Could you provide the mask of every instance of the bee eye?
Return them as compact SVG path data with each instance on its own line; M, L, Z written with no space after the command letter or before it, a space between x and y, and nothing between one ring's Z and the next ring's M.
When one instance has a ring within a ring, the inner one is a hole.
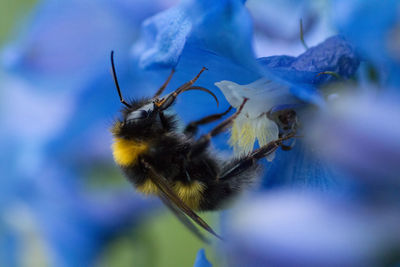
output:
M137 110L132 112L127 116L126 121L137 120L144 119L148 117L148 112L145 110Z

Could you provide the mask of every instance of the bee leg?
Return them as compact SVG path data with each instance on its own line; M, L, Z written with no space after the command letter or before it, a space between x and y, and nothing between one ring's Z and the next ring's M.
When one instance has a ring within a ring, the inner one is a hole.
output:
M248 99L246 98L245 98L242 103L238 110L232 115L223 121L215 127L207 134L201 136L193 145L188 155L188 157L192 157L192 156L202 152L203 151L207 148L211 139L211 138L224 131L229 127L230 127L236 117L239 115Z
M251 166L256 161L260 159L270 155L276 151L281 145L282 147L282 142L291 138L295 137L295 133L293 132L289 134L274 141L272 141L265 145L255 150L247 156L244 157L238 161L236 165L227 170L220 175L220 179L225 179L225 177L234 175L239 172L240 172L244 169L248 168L248 166Z
M255 150L247 156L238 159L234 159L225 165L216 177L214 181L208 184L208 200L203 207L204 210L213 210L219 208L229 201L242 191L243 188L251 184L258 176L261 166L257 163L259 159L266 157L276 151L282 144L282 142L290 138L295 137L293 132L292 134L271 142L260 148Z
M198 129L199 126L202 125L210 123L214 121L218 120L228 113L229 113L232 108L232 106L230 106L225 112L221 113L213 114L200 119L189 123L185 128L184 132L186 135L193 136L197 133Z
M158 90L154 96L153 98L158 98L163 92L168 84L172 78L173 74L175 73L175 69L172 69L170 74L167 79L164 83Z
M287 145L285 144L281 144L281 149L284 151L289 151L295 146L296 140L295 138L291 143L292 144Z
M243 157L232 166L230 168L226 168L220 175L218 179L225 180L230 177L233 177L240 174L247 169L254 165L256 161L269 155L276 151L279 147L281 145L282 141L283 140L279 139L275 141L273 141L262 147L255 150L247 156Z

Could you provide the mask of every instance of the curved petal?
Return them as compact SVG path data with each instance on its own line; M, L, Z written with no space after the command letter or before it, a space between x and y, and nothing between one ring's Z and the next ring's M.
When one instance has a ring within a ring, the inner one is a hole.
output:
M135 55L140 58L140 63L143 68L150 68L161 67L172 68L176 66L182 53L184 47L187 45L214 52L231 59L236 62L255 66L254 57L251 46L252 30L252 26L250 18L244 6L242 1L236 0L211 1L189 0L183 2L179 5L161 13L147 20L144 24L142 41L133 49Z

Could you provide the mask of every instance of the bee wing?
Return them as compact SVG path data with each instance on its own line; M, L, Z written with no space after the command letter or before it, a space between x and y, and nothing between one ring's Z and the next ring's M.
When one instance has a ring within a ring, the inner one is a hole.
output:
M172 203L171 202L164 194L160 194L160 198L163 202L172 212L179 220L182 224L186 226L189 230L201 240L206 243L210 243L209 241L199 230L188 218L183 212Z
M166 200L170 205L174 207L174 210L180 212L178 218L183 217L185 215L192 219L198 225L213 235L222 240L222 238L199 216L178 197L170 187L166 178L162 176L155 171L151 165L146 162L142 162L149 171L149 177L152 181L159 189L162 196L162 201ZM192 226L188 227L190 229L194 227L187 218L186 218ZM186 226L187 224L185 221L184 223Z

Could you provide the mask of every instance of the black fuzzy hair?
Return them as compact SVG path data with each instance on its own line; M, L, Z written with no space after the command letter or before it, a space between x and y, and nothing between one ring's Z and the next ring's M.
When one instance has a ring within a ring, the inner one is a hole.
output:
M139 109L145 105L151 102L151 98L141 98L143 99L129 101L130 107L125 107L121 110L122 118L116 121L112 129L112 134L116 137L127 139L134 139L140 141L148 140L153 139L170 131L175 131L177 128L177 119L175 115L165 114L163 119L164 125L161 125L159 111L155 109L150 115L150 116L142 120L131 122L126 120L127 116L132 112Z

